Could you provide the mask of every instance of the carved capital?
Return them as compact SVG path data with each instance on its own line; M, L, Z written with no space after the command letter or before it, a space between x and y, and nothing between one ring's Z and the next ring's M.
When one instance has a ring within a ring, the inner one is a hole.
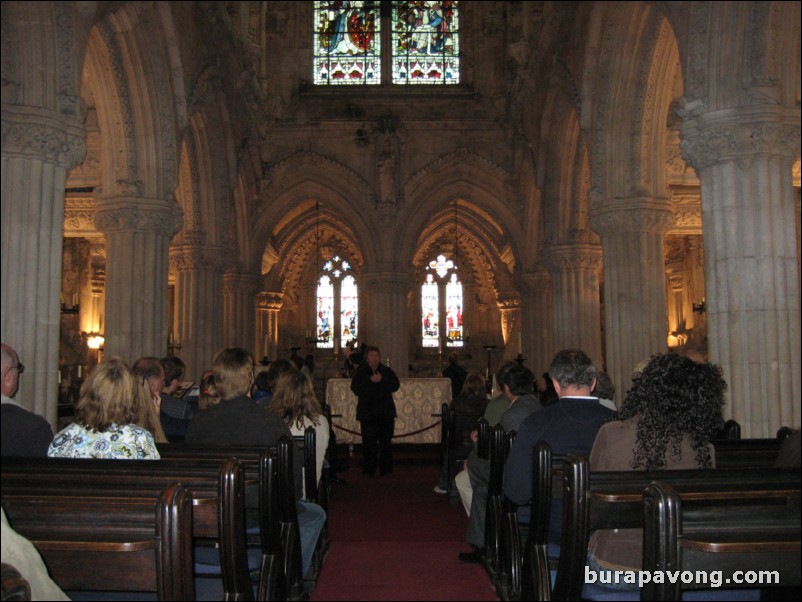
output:
M67 118L63 115L57 115L43 109L10 105L4 105L2 112L2 149L4 153L38 158L55 163L67 169L81 164L86 152L84 127L78 120Z
M516 291L506 291L508 292L499 293L497 299L497 305L500 311L504 312L520 310L521 302L520 294Z
M231 267L220 248L214 247L190 246L181 246L171 248L169 252L169 266L171 270L181 271L201 270L222 272Z
M68 198L65 205L64 224L65 235L72 236L84 235L87 233L96 233L94 221L95 207L96 207L94 199L90 198Z
M602 267L602 249L600 245L586 244L576 244L560 245L554 246L545 251L544 258L547 264L552 270L579 269L586 269L597 270Z
M257 292L262 283L262 278L251 274L229 271L224 274L224 293L229 294L236 294L251 295Z
M594 230L603 236L616 233L655 232L665 232L675 223L675 209L673 203L668 199L659 199L647 197L634 197L636 198L611 199L591 204L591 221Z
M181 227L183 222L183 214L181 209L176 203L157 199L136 198L128 197L119 197L101 201L97 203L94 219L95 227L106 235L120 232L139 231L154 232L171 238Z
M284 302L284 295L280 292L263 291L257 294L257 309L263 311L271 311L276 312L281 310Z
M758 154L767 154L790 159L800 154L800 117L798 112L789 112L779 105L751 107L709 112L681 123L680 130L682 140L680 147L685 158L698 172L719 162L751 157Z

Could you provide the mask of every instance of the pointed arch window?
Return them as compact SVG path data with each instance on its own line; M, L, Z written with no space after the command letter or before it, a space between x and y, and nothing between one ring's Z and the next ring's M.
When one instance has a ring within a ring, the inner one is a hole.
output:
M324 1L313 1L313 80L316 85L377 85L384 84L405 85L460 84L459 1Z
M464 346L464 302L463 285L459 278L457 265L442 254L428 264L421 289L421 322L422 344L424 348L460 347Z
M357 281L352 271L352 267L348 261L338 256L335 256L323 263L317 286L316 321L316 346L320 349L331 349L343 346L350 341L358 339L358 290Z

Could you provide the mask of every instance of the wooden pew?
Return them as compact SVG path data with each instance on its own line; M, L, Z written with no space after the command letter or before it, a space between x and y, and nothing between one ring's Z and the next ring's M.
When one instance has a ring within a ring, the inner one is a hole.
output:
M500 583L497 592L502 600L548 600L550 595L550 568L556 568L556 561L551 561L549 555L549 537L553 501L558 500L562 505L562 455L553 456L549 444L540 440L533 449L532 468L532 500L530 506L530 521L528 525L520 525L517 516L518 506L505 497L502 542L503 550Z
M169 460L121 461L54 458L2 458L2 497L4 506L8 497L22 495L104 497L114 496L125 497L154 496L169 484L179 482L192 493L192 534L197 542L207 542L219 545L220 573L226 598L232 600L253 600L253 590L248 566L245 534L244 501L244 473L240 462L230 458L222 461L215 459L186 462L173 462Z
M782 442L779 438L761 438L759 439L724 439L711 441L715 448L716 468L754 468L773 467L779 453Z
M739 499L740 505L705 505L683 504L680 493L665 482L658 481L647 486L644 495L644 556L643 569L653 574L657 571L689 572L685 575L705 575L705 583L691 583L679 578L658 583L651 580L642 587L641 600L682 600L682 590L704 588L766 588L774 586L800 586L800 564L802 560L800 533L802 529L798 490L794 503L785 504L767 503L765 490L746 493ZM775 583L749 582L741 578L759 571L778 576ZM709 578L718 575L722 579L716 584L710 583Z
M283 438L287 443L279 457L281 447L247 446L196 446L189 444L158 444L159 451L163 459L169 459L179 462L191 462L196 458L217 459L236 457L244 466L248 480L258 479L256 502L250 495L252 507L258 512L260 525L258 538L262 556L259 584L259 599L279 600L303 598L306 590L315 588L314 582L305 583L302 567L295 500L295 486L296 464L294 450L295 445L291 438ZM319 572L326 551L320 541L314 561Z
M456 489L454 478L463 461L468 457L471 447L466 448L464 444L465 438L472 431L478 429L478 421L483 417L481 412L457 412L450 405L444 404L442 421L444 425L445 437L443 444L443 449L448 475L447 496L451 504L456 504L459 500L459 495Z
M563 467L563 525L556 581L551 598L565 600L579 600L584 581L584 571L590 532L599 529L643 528L642 493L650 483L658 480L672 484L686 504L734 504L758 490L763 491L763 498L781 506L787 503L788 496L798 495L800 487L800 473L795 469L768 468L757 471L753 469L672 470L654 471L590 472L587 458L570 454L565 457Z
M489 452L490 472L487 495L485 525L485 543L484 566L495 588L499 576L503 551L501 545L501 533L503 526L503 473L505 464L515 432L506 433L501 425L497 424L490 429L489 442Z
M33 542L48 567L54 581L64 590L157 592L159 600L195 600L192 563L191 513L192 495L184 486L172 484L153 497L56 495L3 495L3 506L9 521L16 531Z

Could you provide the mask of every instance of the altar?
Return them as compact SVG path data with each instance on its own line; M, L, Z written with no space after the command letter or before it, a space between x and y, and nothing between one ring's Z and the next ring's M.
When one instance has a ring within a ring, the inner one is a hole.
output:
M397 412L393 443L440 444L440 418L431 414L439 414L443 403L451 403L451 381L446 378L400 378L400 388L393 396ZM361 434L360 425L356 418L357 397L350 390L351 379L331 379L327 381L326 400L334 416L332 421L338 443L361 443Z

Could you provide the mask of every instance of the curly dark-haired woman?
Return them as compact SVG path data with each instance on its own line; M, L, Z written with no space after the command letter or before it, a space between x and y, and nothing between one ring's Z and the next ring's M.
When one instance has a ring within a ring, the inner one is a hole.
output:
M714 450L710 441L721 421L726 386L720 367L709 363L697 363L685 357L673 354L660 354L652 357L639 376L635 377L625 399L617 420L601 426L590 455L590 469L594 471L712 468L715 464ZM589 562L593 568L605 570L638 570L641 566L641 530L620 530L615 533L600 531L591 537Z

